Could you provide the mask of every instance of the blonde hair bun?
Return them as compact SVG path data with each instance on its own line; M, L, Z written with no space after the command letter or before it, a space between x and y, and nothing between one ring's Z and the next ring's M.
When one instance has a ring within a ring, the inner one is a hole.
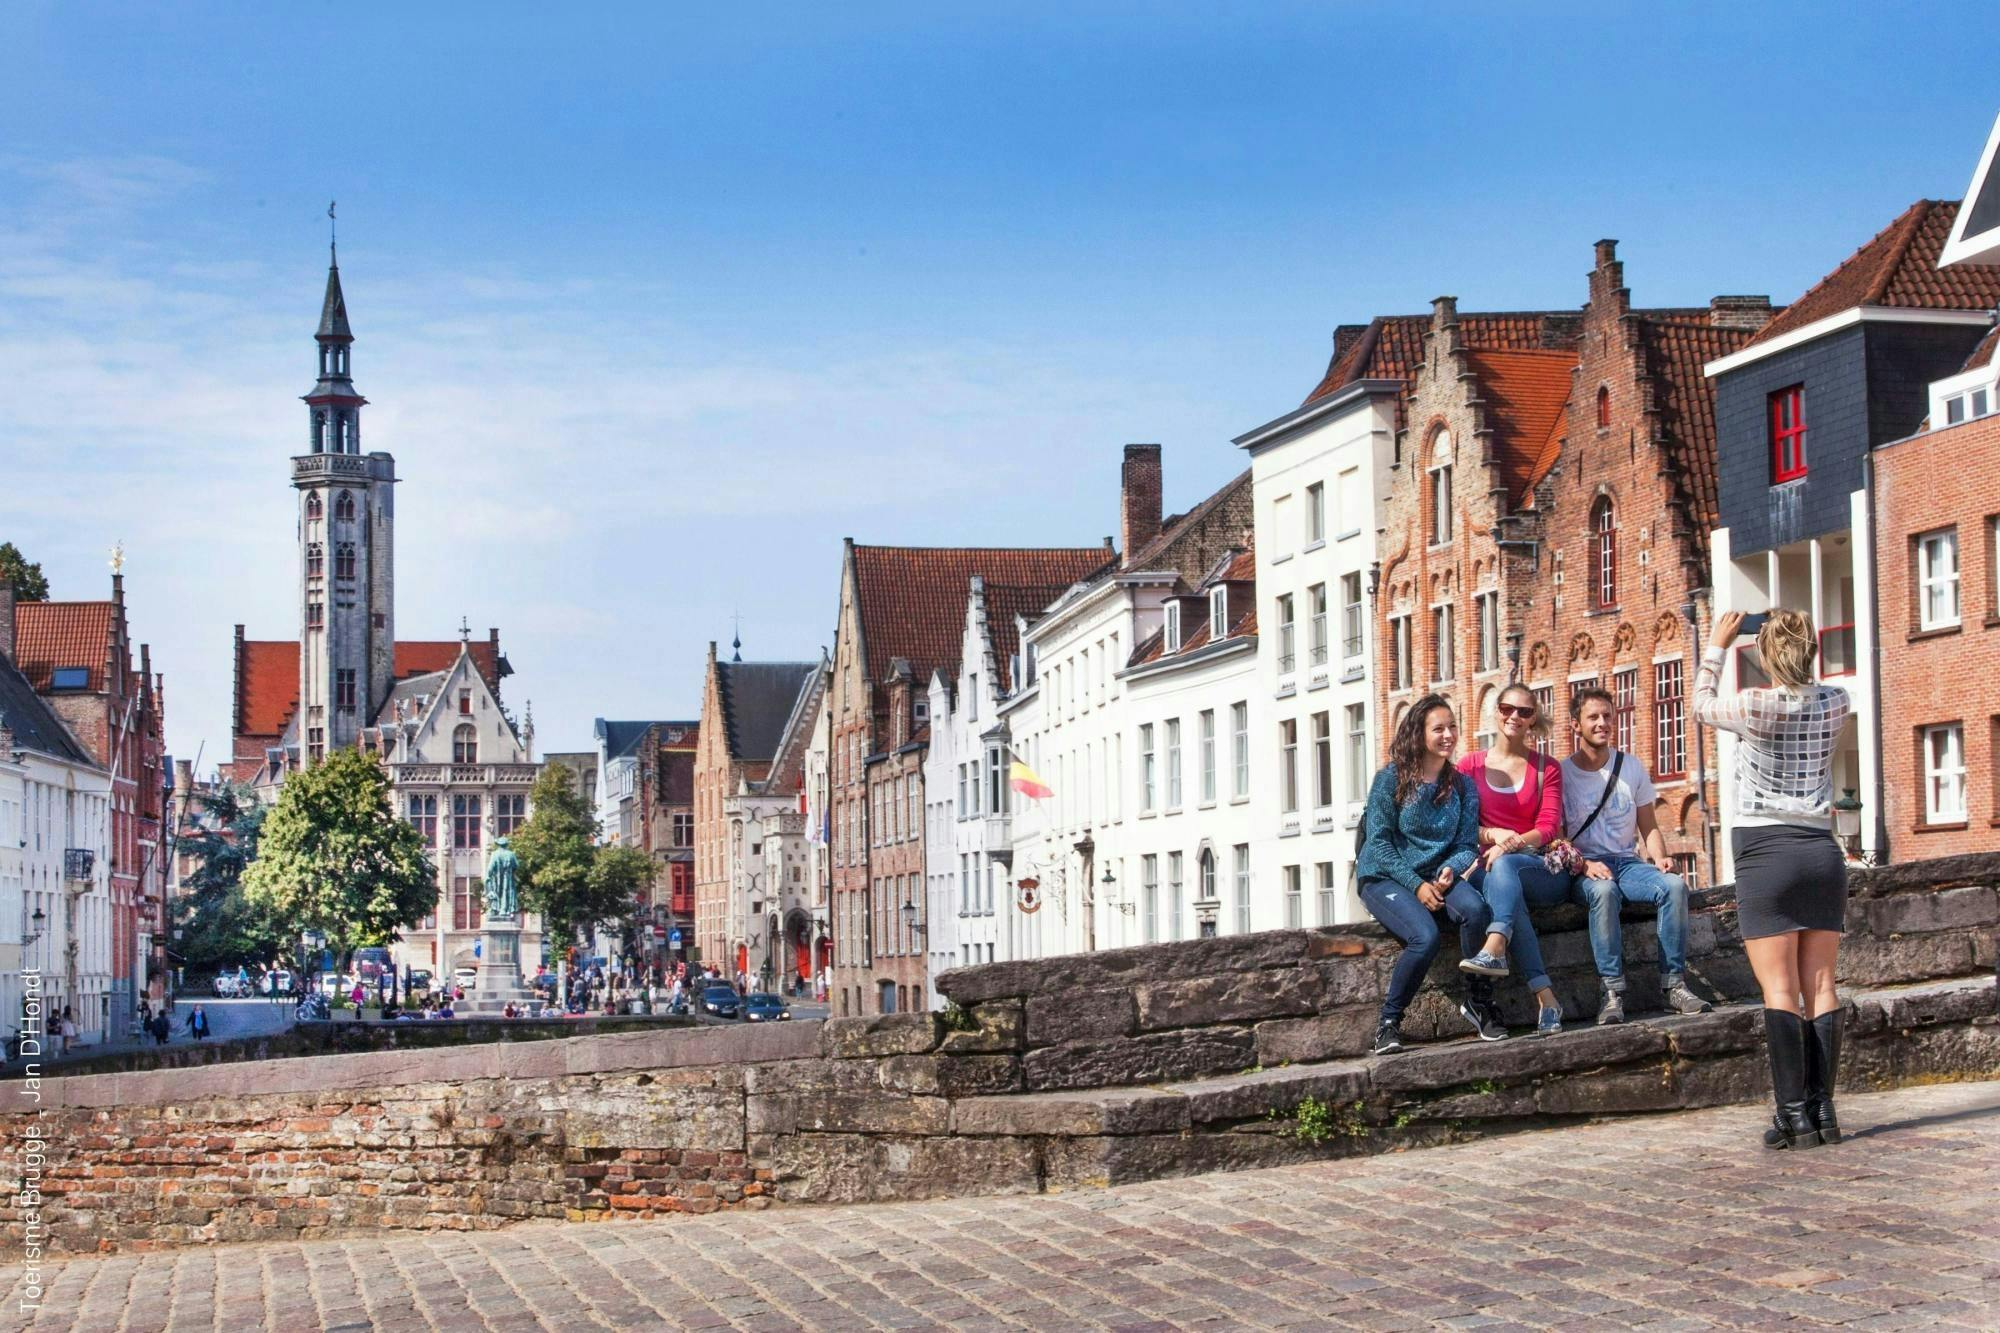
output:
M1802 689L1814 683L1819 647L1812 618L1802 611L1780 608L1772 610L1758 634L1758 649L1766 670L1777 683L1795 689Z

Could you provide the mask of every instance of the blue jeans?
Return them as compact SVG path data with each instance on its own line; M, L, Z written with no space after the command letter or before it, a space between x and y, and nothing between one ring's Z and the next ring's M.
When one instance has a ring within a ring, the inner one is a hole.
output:
M1550 872L1537 853L1513 853L1502 856L1490 871L1476 865L1467 878L1482 893L1490 907L1492 918L1490 930L1506 936L1514 970L1522 976L1531 993L1551 986L1528 907L1551 906L1578 899L1568 876Z
M1620 909L1625 904L1647 904L1656 907L1656 929L1659 946L1661 982L1667 988L1683 981L1686 963L1687 892L1684 880L1634 856L1602 859L1612 872L1612 879L1598 880L1581 875L1576 882L1589 907L1589 932L1596 967L1607 991L1624 991Z
M1364 880L1358 893L1369 912L1404 945L1393 970L1381 1010L1381 1021L1398 1022L1417 993L1440 946L1441 932L1438 915L1423 905L1414 892L1391 880ZM1442 915L1459 927L1461 949L1468 958L1479 950L1491 919L1487 904L1474 889L1462 879L1455 882L1446 893Z

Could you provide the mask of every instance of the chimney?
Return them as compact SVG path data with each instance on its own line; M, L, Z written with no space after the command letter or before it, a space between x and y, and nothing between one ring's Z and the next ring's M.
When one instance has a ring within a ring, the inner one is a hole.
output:
M176 799L185 801L191 798L194 784L191 760L175 760L174 765L173 789Z
M1617 241L1613 239L1600 239L1594 245L1595 267L1602 269L1616 262L1616 249Z
M1124 446L1121 476L1121 549L1123 560L1129 565L1140 550L1158 536L1161 528L1163 479L1162 448L1159 444L1135 443Z
M0 655L12 659L15 652L15 612L16 596L11 581L0 580Z
M1763 327L1775 313L1768 295L1718 295L1710 301L1710 322L1712 327L1754 331Z

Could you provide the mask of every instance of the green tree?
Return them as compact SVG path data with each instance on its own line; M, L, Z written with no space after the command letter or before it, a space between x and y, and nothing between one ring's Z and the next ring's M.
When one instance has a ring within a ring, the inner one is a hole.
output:
M574 941L580 928L610 921L627 926L634 915L638 891L651 880L651 862L639 849L597 846L598 822L563 770L551 766L542 772L531 791L531 816L512 834L511 845L519 857L522 904L541 915L546 949L552 954Z
M199 829L176 838L176 850L193 858L193 866L183 880L184 893L175 903L175 923L180 933L175 946L184 967L195 970L233 966L248 960L272 960L286 953L295 941L283 922L248 897L241 882L246 868L256 859L262 826L268 810L245 788L226 787L216 794L198 798L204 814Z
M49 583L39 564L28 561L23 553L11 542L0 542L0 579L12 584L18 601L46 601L50 595Z
M340 748L312 767L290 777L264 824L257 857L242 875L249 900L283 921L291 932L313 929L324 933L330 947L343 957L357 947L386 944L437 906L436 872L415 829L392 813L388 775L376 758L354 749Z

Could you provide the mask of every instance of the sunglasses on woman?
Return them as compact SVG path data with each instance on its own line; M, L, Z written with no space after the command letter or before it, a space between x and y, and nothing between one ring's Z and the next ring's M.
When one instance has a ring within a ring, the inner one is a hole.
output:
M1518 717L1524 720L1533 720L1539 710L1536 704L1517 704L1501 703L1497 706L1499 714L1505 717Z

